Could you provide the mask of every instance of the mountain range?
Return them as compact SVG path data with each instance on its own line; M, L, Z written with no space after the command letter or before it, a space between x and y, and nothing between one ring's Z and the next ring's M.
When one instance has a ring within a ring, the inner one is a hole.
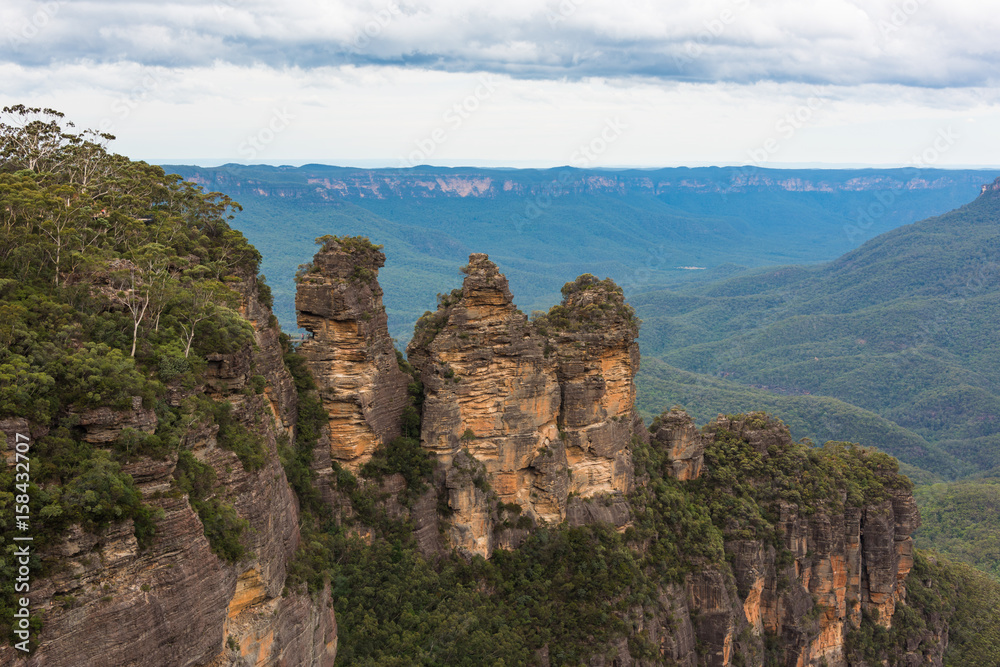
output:
M276 297L275 313L286 330L295 330L293 273L312 256L314 238L328 233L363 235L384 246L390 259L382 272L391 335L404 346L419 315L435 306L435 293L459 285L458 269L471 252L486 252L503 268L524 311L545 310L557 301L566 276L588 272L613 278L630 296L653 288L721 278L766 265L830 261L884 231L953 209L973 199L1000 171L923 169L777 170L746 167L608 171L572 169L528 170L425 167L371 170L313 165L289 167L227 165L216 169L168 164L164 168L209 189L227 194L244 207L232 222L264 254L262 266Z

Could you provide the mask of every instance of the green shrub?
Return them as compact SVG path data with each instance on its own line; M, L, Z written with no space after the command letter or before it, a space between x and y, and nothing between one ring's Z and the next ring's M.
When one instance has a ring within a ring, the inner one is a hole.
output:
M237 455L245 470L250 472L262 469L266 463L267 458L266 446L263 438L249 429L232 416L232 404L227 402L212 402L212 409L214 420L219 426L217 441L220 447L232 451Z
M405 437L400 437L375 450L372 457L361 469L361 474L366 477L380 477L397 473L402 474L407 483L407 491L405 498L409 499L420 495L428 486L427 482L431 477L434 467L434 458L422 448L418 439Z
M244 556L245 550L239 538L249 525L247 521L240 518L232 505L213 495L216 473L212 467L200 461L188 450L181 450L174 474L176 487L188 495L190 504L194 508L202 522L205 535L213 552L221 558L229 562L235 562Z

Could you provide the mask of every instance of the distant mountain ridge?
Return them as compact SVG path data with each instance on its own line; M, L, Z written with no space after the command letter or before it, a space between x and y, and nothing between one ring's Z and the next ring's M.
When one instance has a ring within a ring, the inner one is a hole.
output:
M1000 171L911 169L808 170L713 167L628 170L438 168L366 169L313 165L293 167L227 165L213 168L167 165L165 169L238 200L245 208L232 223L263 251L263 267L275 294L275 312L287 331L295 328L292 278L297 266L312 258L314 238L327 234L362 235L385 247L389 262L381 274L391 335L405 345L416 320L426 310L435 308L435 293L459 280L458 270L472 251L486 251L507 275L522 310L546 309L557 301L565 276L590 272L614 279L630 295L683 283L738 274L751 267L832 260L879 233L955 208L975 197Z
M764 169L753 167L683 167L648 170L588 170L566 167L539 170L531 169L451 168L426 166L401 169L365 169L310 164L299 167L248 166L228 164L213 168L167 165L188 179L208 188L226 188L262 196L316 197L322 199L437 197L496 197L505 195L570 194L645 194L657 196L676 191L719 193L759 191L810 192L843 192L937 190L966 186L979 187L984 171L903 168L832 170Z
M811 267L778 267L684 289L653 291L632 298L644 324L642 343L646 355L656 354L667 363L687 371L728 378L748 387L781 387L782 393L831 397L868 410L927 440L931 447L886 448L904 461L950 477L1000 469L1000 340L995 324L1000 318L1000 179L985 187L974 201L948 213L889 231L828 264ZM940 453L957 458L951 465L942 464ZM664 392L691 395L678 385Z

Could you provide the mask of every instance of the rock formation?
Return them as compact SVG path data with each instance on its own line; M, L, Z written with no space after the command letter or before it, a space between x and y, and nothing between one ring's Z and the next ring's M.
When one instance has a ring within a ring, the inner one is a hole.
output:
M522 520L556 523L566 519L571 495L583 497L627 493L633 481L629 445L636 423L633 380L638 367L637 325L617 286L586 276L566 287L564 304L542 321L531 323L515 306L506 280L485 254L472 254L462 288L443 298L436 313L427 313L420 321L407 352L411 363L419 370L424 387L422 442L446 468L450 507L456 512L450 528L454 545L487 556L494 547L495 502L520 505Z
M670 409L654 419L650 427L652 439L665 449L671 464L672 476L681 481L697 479L702 470L705 447L705 441L689 415L678 409Z
M505 279L485 254L473 254L462 290L443 299L438 311L421 319L408 349L409 362L419 370L425 393L422 426L422 443L446 469L451 508L456 512L451 525L454 545L485 555L493 551L492 514L496 503L488 501L491 488L502 502L516 502L532 517L545 521L560 521L565 513L568 485L566 451L556 423L561 400L554 357L546 353L545 342L514 304Z
M711 657L705 664L723 666L732 665L733 650L748 651L746 640L740 647L740 633L749 627L749 637L777 636L788 665L846 665L845 634L860 622L863 611L888 628L896 605L906 599L905 580L912 566L912 533L919 525L919 514L913 497L907 488L887 488L885 499L853 501L834 497L798 502L778 500L775 526L781 543L775 545L761 539L728 539L725 546L732 574L722 570L699 572L688 577L688 603L698 620L694 630ZM757 414L733 419L721 416L706 428L703 436L710 444L722 431L742 439L762 455L789 447L792 442L786 426ZM689 427L675 415L673 427L662 426L655 437L666 443L678 443ZM768 484L771 480L748 479L751 484ZM672 428L674 433L667 437L658 435Z
M399 370L395 351L387 327L387 318L382 301L382 291L377 281L378 269L384 265L385 255L365 239L324 237L325 243L314 259L307 273L301 277L296 296L299 326L311 332L312 337L300 346L300 353L306 358L329 416L331 457L354 471L369 459L376 447L400 435L400 416L407 403L408 377Z
M639 368L638 323L630 306L625 303L623 293L610 279L599 281L588 273L563 288L563 302L537 321L536 326L549 334L549 346L557 361L557 374L562 398L558 424L565 438L567 460L571 473L570 492L585 498L600 494L625 493L631 490L633 470L629 445L633 433L646 431L634 408L636 393L634 380Z
M666 411L645 430L634 409L638 323L615 283L585 275L564 287L562 303L530 321L514 304L506 279L485 254L473 254L462 289L442 297L439 309L422 317L407 352L423 384L421 443L436 459L435 485L404 501L408 479L400 472L358 482L390 519L411 522L417 548L426 555L444 554L449 547L489 557L495 548L515 548L537 525L611 523L628 537L643 528L641 500L653 462L664 472L655 481L688 503L701 499L711 517L695 555L680 554L674 574L654 583L651 594L627 614L627 625L660 659L632 659L629 637L621 637L588 664L712 666L781 664L799 667L847 667L846 636L866 615L889 627L896 607L906 601L905 579L913 563L911 535L920 521L909 487L891 469L877 469L863 493L834 478L812 495L803 472L811 461L781 423L760 414L720 417L701 430L679 408ZM232 420L265 443L262 468L248 471L234 452L220 446L220 425L207 418L186 424L181 447L215 472L212 496L230 504L249 527L243 539L247 555L233 563L215 556L193 504L176 490L178 456L133 458L125 467L149 504L161 512L152 544L140 550L130 520L95 535L75 526L41 555L54 568L32 591L33 605L46 617L39 650L21 664L33 667L108 665L203 665L216 667L334 664L338 633L328 587L316 597L285 588L290 560L299 545L299 508L278 457L279 441L294 437L298 400L268 308L260 303L253 278L243 277L241 314L254 327L254 341L229 354L211 355L203 388L172 387L167 399L177 406L199 393L230 404ZM342 519L354 513L350 498L331 484L336 462L358 471L374 452L400 435L409 377L400 370L388 333L376 275L385 255L361 239L328 239L298 286L299 322L314 335L301 346L330 418L313 460L321 496ZM137 402L131 411L95 410L77 416L81 437L97 446L111 446L125 428L148 433L158 427L156 413ZM915 665L921 651L941 665L942 640L910 648ZM37 429L23 418L0 421L7 443L15 432ZM788 473L784 488L760 472L775 466ZM369 540L381 539L375 528L354 524L348 529ZM691 545L666 531L656 532L650 540ZM13 663L13 648L0 646L0 663ZM718 501L741 495L754 501L730 506ZM550 661L545 647L536 654L541 665ZM635 475L640 460L647 473Z

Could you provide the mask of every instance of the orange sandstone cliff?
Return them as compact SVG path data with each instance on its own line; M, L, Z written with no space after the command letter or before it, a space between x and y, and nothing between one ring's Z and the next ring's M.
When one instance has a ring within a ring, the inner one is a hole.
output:
M453 513L446 530L452 547L488 557L494 549L515 546L519 540L505 507L517 504L521 532L541 523L606 521L624 530L630 525L629 494L636 484L632 445L645 440L664 453L668 474L683 484L726 484L713 476L712 461L734 442L766 467L792 461L797 446L781 423L761 415L719 419L701 430L680 410L666 411L646 430L634 412L634 378L639 366L637 322L615 284L586 275L565 286L563 303L530 321L515 307L506 279L485 254L472 254L462 288L442 297L438 310L421 318L407 352L424 385L422 443L442 465L448 505ZM724 533L725 563L709 562L684 576L684 586L663 585L660 614L640 613L642 632L658 641L665 664L720 666L763 663L767 637L781 645L782 665L848 665L844 639L865 613L889 627L895 606L906 600L905 580L912 563L912 533L919 524L918 511L905 483L886 471L887 496L860 500L832 482L826 496L803 501L797 491L781 490L761 504L773 513L773 538L755 535L736 521ZM913 659L939 663L943 647L916 646ZM765 489L776 481L746 471L743 482Z
M464 283L419 322L407 354L423 387L420 443L434 458L433 486L402 504L407 485L401 473L360 483L377 486L373 497L391 516L410 520L419 549L429 556L453 548L468 557L515 547L539 525L609 523L629 539L648 507L649 467L655 459L668 483L711 506L671 510L712 513L719 547L704 547L710 536L656 534L635 545L640 553L656 541L699 546L687 569L657 584L655 598L629 612L628 627L660 656L632 658L629 640L620 642L589 664L713 666L781 664L792 667L849 666L848 635L864 615L890 627L896 607L906 604L906 577L912 565L912 537L920 518L908 486L893 470L873 467L873 488L860 491L839 479L816 479L817 464L781 423L762 414L722 416L700 430L682 410L667 410L646 429L636 412L634 379L639 367L638 323L615 283L586 275L564 286L562 303L530 320L516 308L505 278L485 254L472 254ZM80 665L332 665L337 651L337 629L328 589L316 597L284 588L289 564L299 544L299 508L276 453L280 442L294 437L298 400L268 308L260 303L253 279L243 279L241 313L254 329L254 343L232 354L211 356L203 388L173 387L170 400L179 403L197 393L232 404L232 420L264 442L262 467L247 471L235 453L219 446L220 426L207 421L185 425L183 447L216 473L211 496L230 504L246 524L245 556L231 563L213 553L190 500L174 491L178 458L139 457L126 466L149 504L161 511L153 544L140 550L129 521L96 535L75 530L42 556L58 566L34 594L47 619L38 651L22 664L41 667ZM330 238L299 281L299 323L313 334L300 349L316 381L329 420L313 459L322 498L344 517L353 511L331 474L340 466L359 472L373 454L402 433L410 376L401 369L386 326L377 273L386 257L366 240ZM79 416L79 427L89 443L111 443L127 428L146 433L156 429L156 414L137 403L131 411L96 410ZM900 663L940 665L947 638L930 628ZM33 426L8 420L0 428L11 433ZM13 664L12 648L0 646L0 663ZM357 525L352 530L367 541L378 537ZM79 662L79 655L100 656L100 662ZM551 664L543 651L538 664Z
M385 255L365 239L330 239L316 255L309 270L300 280L296 297L299 325L313 335L301 345L299 351L306 359L329 417L330 455L334 460L355 471L370 458L376 448L400 435L400 416L407 403L406 387L409 378L399 370L393 345L386 326L387 318L377 277L378 269L384 265Z
M496 503L520 505L520 520L555 524L567 519L573 497L622 496L632 488L632 471L629 443L639 422L634 411L634 376L638 369L637 326L617 287L586 278L576 292L567 293L558 317L542 323L530 321L514 304L505 278L485 254L472 254L462 289L444 297L437 312L422 317L407 353L424 386L422 443L446 469L449 507L455 512L449 532L454 546L487 557L498 544L494 529L501 519L495 511ZM619 524L627 522L627 511L618 513Z

